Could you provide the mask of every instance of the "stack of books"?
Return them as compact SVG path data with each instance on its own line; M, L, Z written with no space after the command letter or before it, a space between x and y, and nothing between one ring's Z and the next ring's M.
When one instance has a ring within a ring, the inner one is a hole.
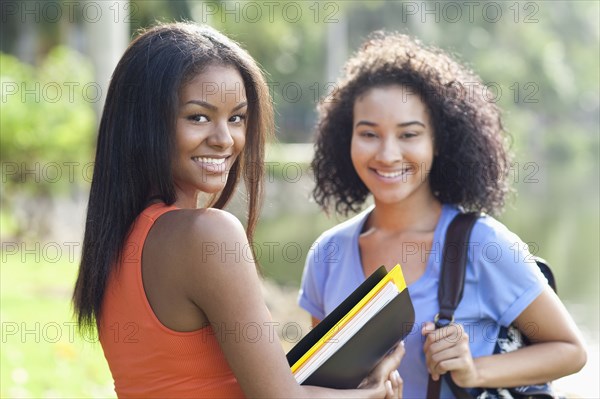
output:
M383 265L367 279L347 298L288 352L287 358L296 379L300 384L311 385L342 389L356 388L382 358L413 329L415 315L414 310L405 282L400 265L397 265L388 273Z

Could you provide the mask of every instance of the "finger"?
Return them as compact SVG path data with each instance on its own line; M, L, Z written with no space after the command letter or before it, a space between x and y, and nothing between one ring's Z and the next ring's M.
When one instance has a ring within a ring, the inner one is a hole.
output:
M427 370L431 377L433 381L437 381L439 378L440 377L438 373L435 372L435 364L432 363L430 359L426 359L426 366Z
M393 370L397 369L401 361L404 356L405 352L404 342L402 341L396 345L392 352L387 355L381 362L382 367L389 372L393 371Z
M393 384L395 397L398 398L402 398L403 381L397 369L393 373L393 380L396 384Z
M427 358L426 359L426 365L429 372L433 377L436 377L443 373L443 370L439 369L438 366L441 362L454 358L455 357L450 357L444 356L448 354L436 354L436 356L431 356Z
M469 361L463 357L458 357L454 358L447 359L438 363L436 367L437 373L444 374L448 372L464 372L468 371L469 367Z
M438 368L439 363L456 357L450 350L446 350L441 352L433 354L431 353L426 353L426 366L429 373L431 374L434 381L442 374L445 372Z
M461 345L456 345L444 349L434 353L432 351L430 354L430 360L435 363L438 363L442 361L455 358L464 357L468 356L470 353L466 348Z
M424 350L428 350L427 349L432 343L437 341L437 331L435 326L436 325L431 322L427 322L423 324L422 330L421 332L423 336L425 336L424 346Z
M397 352L399 357L399 361L401 362L406 352L405 349L405 344L404 340L401 340L397 346L398 346L396 349Z
M424 352L434 354L448 349L454 347L466 347L468 344L468 337L466 333L461 335L451 335L437 341L427 342L425 343L423 348Z
M405 351L404 347L403 342L399 342L394 349L383 358L371 372L367 378L376 381L385 381L393 370L397 369L404 355Z
M450 337L456 336L461 337L466 334L462 325L457 323L452 323L447 326L435 330L435 333L437 340L441 340Z
M462 325L453 323L445 327L438 329L434 331L430 331L425 335L427 335L424 346L424 351L428 350L431 345L438 342L444 342L452 344L457 342L463 339L468 339L468 336L464 330Z
M428 331L426 335L426 342L431 343L447 339L462 338L466 333L463 328L461 324L451 324L433 331L424 330Z
M391 381L390 380L386 380L384 386L385 384L386 394L386 399L394 399L394 392Z
M396 376L397 370L395 370L391 372L388 377L388 382L389 380L394 391L398 390L397 389L397 381Z
M460 347L453 347L435 354L428 359L427 366L431 372L439 375L444 374L449 371L456 370L456 367L464 367L467 363L465 358L471 354Z
M386 398L400 398L402 391L402 381L397 370L398 367L405 353L404 341L400 341L379 363L369 374L370 375L362 380L358 387L359 388L365 387L376 381L380 384L383 382L386 390ZM388 391L388 384L390 389Z
M423 322L422 332L421 330L422 335L426 335L435 330L435 324L432 322L425 322L424 324Z

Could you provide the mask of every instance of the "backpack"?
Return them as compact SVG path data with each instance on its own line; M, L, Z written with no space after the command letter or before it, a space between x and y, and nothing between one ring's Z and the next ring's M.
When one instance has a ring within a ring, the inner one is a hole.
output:
M434 320L437 328L446 326L454 321L454 312L462 298L466 271L469 238L473 227L480 216L478 213L459 213L451 222L447 231L442 256L442 265L438 293L439 311ZM455 384L451 377L450 373L445 373L444 378L457 399L523 399L527 398L536 399L552 399L557 398L549 382L544 384L507 388L462 388ZM501 327L493 354L510 352L530 344L515 326ZM556 282L548 263L540 257L534 257L536 263L552 288L556 293ZM440 394L441 380L433 381L430 376L427 393L427 397L431 399L438 399Z

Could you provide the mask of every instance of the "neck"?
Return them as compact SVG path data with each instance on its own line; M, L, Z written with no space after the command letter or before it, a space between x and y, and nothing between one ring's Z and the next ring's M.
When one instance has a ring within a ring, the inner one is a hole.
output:
M181 192L178 192L176 201L175 201L174 205L182 209L196 209L198 206L198 201L199 191L192 194L187 195Z
M390 204L383 204L375 201L375 207L369 218L368 227L380 230L392 232L411 231L430 231L434 230L441 213L442 205L437 198L432 195L425 198L419 198L418 201L404 201L400 203Z

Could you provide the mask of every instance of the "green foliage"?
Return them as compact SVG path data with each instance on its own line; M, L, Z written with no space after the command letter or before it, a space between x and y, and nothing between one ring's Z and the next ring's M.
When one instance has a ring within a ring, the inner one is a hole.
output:
M94 82L90 63L81 55L67 47L59 46L50 51L39 67L35 69L18 61L15 57L0 53L0 82L4 90L2 94L2 116L0 120L1 140L0 157L5 165L3 171L11 172L3 175L9 188L21 189L25 188L34 195L42 193L63 191L77 180L82 181L82 174L78 173L70 180L65 174L67 170L64 165L74 162L81 164L90 161L95 123L92 101L99 99L98 86ZM35 176L31 173L24 175L25 171L36 170ZM56 168L49 170L57 163L61 169ZM13 164L18 169L13 173ZM57 178L57 173L61 173L61 178Z
M0 53L0 84L2 88L2 108L0 120L0 156L2 167L2 236L42 236L50 232L47 210L39 205L52 203L53 197L75 192L90 182L92 169L92 145L94 136L95 118L93 103L101 98L101 87L94 82L90 62L69 47L59 46L51 50L37 68L33 68L10 55Z

